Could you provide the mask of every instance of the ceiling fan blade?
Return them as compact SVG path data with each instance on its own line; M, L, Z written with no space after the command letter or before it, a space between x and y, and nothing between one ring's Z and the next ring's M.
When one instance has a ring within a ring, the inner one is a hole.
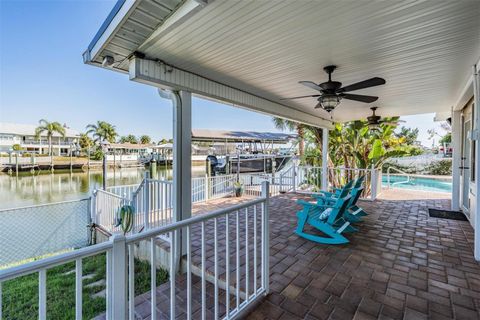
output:
M371 103L377 101L378 99L378 97L374 96L361 95L351 94L341 94L340 96L345 99L363 102L367 103Z
M337 92L341 93L342 92L346 92L353 91L366 88L385 84L386 82L383 78L375 77L373 78L356 83L350 85L339 89Z
M302 98L315 97L319 97L320 95L318 94L316 95L312 95L300 96L296 97L284 98L279 99L281 100L287 100L298 99Z
M323 89L319 86L313 82L311 81L300 81L299 83L313 89L318 91L322 91Z

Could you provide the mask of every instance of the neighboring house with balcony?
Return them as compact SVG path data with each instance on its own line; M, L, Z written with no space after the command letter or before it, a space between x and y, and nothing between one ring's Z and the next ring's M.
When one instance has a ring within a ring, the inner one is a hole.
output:
M15 145L19 145L22 151L29 152L34 152L38 154L48 154L49 145L47 135L46 133L42 133L38 139L35 137L35 130L38 125L11 123L0 123L0 154L12 152ZM65 137L63 137L58 133L54 133L52 139L52 149L53 155L68 155L72 146L77 144L80 133L65 126Z

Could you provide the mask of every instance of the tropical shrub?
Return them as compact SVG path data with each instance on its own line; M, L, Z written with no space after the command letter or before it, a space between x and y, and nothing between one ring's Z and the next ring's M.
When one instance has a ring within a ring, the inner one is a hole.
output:
M94 152L90 154L90 158L93 160L102 160L104 156L104 154L102 150L100 149L102 148L96 148Z
M452 163L451 159L443 159L445 160L441 160L433 162L428 166L425 169L426 174L435 175L452 175Z
M421 154L422 150L413 144L417 132L414 130L402 130L399 132L394 132L398 125L399 117L384 118L385 122L375 129L369 128L366 121L362 120L353 121L345 123L335 123L333 129L329 131L329 167L363 168L381 168L387 159L395 157L401 157ZM303 130L303 136L308 146L301 160L303 164L318 166L321 164L323 129L310 126L301 125ZM347 176L340 179L334 171L330 171L329 181L336 187L345 179L353 179L354 171L348 171ZM370 186L369 176L367 176L365 182L365 186ZM280 128L287 128L287 126L276 126ZM366 190L367 195L370 190Z

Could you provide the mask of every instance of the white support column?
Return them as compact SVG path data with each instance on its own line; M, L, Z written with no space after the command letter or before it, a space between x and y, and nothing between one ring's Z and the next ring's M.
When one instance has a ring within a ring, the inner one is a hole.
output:
M473 137L475 141L475 186L475 198L474 225L474 255L476 260L480 262L480 203L479 199L480 183L480 118L480 78L479 71L475 65L473 68L474 100L474 128Z
M192 130L191 121L191 93L186 91L178 92L180 103L176 104L173 115L174 141L173 145L174 151L173 176L174 180L174 199L177 210L173 209L176 221L187 219L191 217L191 195L192 191L191 184L191 134Z
M191 217L191 93L186 91L175 92L159 89L158 91L161 97L172 100L173 108L173 205L173 217L174 221L179 221Z
M184 91L176 92L159 89L159 93L161 97L171 99L173 106L173 201L173 221L180 221L191 217L192 200L191 177L191 101L192 97L190 92ZM176 250L177 255L176 259L177 263L177 267L179 266L180 258L186 251L186 237L183 229L177 240L177 244L181 243L181 247L177 246L180 250Z
M322 190L327 191L328 189L328 135L329 133L327 128L323 128L322 130L323 134L322 139Z
M452 190L451 209L457 212L460 208L460 177L461 155L462 151L461 147L462 141L462 136L461 111L452 111L452 145L453 149L452 160Z

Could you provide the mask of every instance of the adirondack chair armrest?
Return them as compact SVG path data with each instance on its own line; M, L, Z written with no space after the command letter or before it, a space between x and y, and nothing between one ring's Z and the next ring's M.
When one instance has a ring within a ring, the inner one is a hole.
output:
M326 191L322 191L324 190L320 191L320 193L316 193L312 194L312 198L313 197L318 199L319 198L327 198L331 197L335 195L335 193L330 192Z
M315 204L315 207L317 207L323 210L330 208L335 208L335 203L326 203L322 204Z
M301 205L309 207L318 207L323 209L330 208L334 208L334 205L328 204L319 204L310 202L300 199L299 198L296 202Z
M309 207L316 206L316 204L305 200L299 199L295 202L297 202L297 204Z

